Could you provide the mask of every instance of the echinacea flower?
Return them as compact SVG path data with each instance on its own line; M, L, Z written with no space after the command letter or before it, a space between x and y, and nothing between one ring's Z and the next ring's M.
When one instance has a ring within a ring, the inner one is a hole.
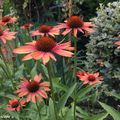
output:
M14 111L19 111L21 107L25 106L26 103L25 100L20 100L19 102L19 100L15 98L10 100L9 101L9 102L7 106L7 110Z
M102 79L103 81L103 77L99 75L98 71L97 73L93 73L83 72L83 74L79 72L78 73L77 75L82 82L83 80L83 84L90 84L91 85L96 84L101 82Z
M35 102L37 101L41 102L42 101L42 97L43 98L47 99L48 97L47 93L46 92L46 91L50 91L49 87L49 83L47 82L41 82L41 75L36 75L34 78L34 80L30 80L24 79L20 85L17 87L21 89L16 90L16 94L17 92L19 97L27 96L26 100L28 103L31 99L33 103L37 103Z
M14 16L15 17L5 16L1 18L0 21L0 25L4 26L8 24L11 24L17 20L18 19Z
M0 41L1 39L4 44L6 43L6 40L11 40L16 38L15 35L17 32L9 32L9 29L7 28L3 31L0 27Z
M49 35L54 37L55 35L59 35L59 30L55 28L57 27L46 25L41 25L38 30L32 31L30 32L32 36L38 36L39 35L44 36L48 36Z
M91 33L95 31L91 28L91 27L95 26L90 22L84 22L83 19L82 19L78 16L73 16L69 17L67 20L66 19L64 23L59 23L59 25L57 25L57 28L60 29L67 29L61 34L65 35L71 32L73 32L73 34L76 38L77 36L77 32L79 31L83 33L88 32L86 33Z
M86 73L87 75L87 72L83 72L79 71L78 70L77 75L81 80L81 77L85 76Z
M41 38L36 41L30 42L25 44L28 44L24 46L22 46L13 50L14 53L22 54L29 53L29 54L25 56L22 60L25 61L23 60L28 60L33 58L33 59L37 60L41 59L43 62L45 64L49 62L50 58L54 60L55 62L56 60L56 59L54 55L52 54L54 53L58 54L62 56L68 57L72 57L73 53L69 51L71 51L75 48L71 47L71 43L69 42L63 43L59 43L55 42L53 38L49 37L43 37Z
M34 25L30 24L25 24L21 26L21 29L28 29L32 27Z
M114 43L119 46L116 48L120 48L120 41Z

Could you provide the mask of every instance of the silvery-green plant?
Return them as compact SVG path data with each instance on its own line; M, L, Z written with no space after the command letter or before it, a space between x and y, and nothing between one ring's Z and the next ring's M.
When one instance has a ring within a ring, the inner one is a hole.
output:
M88 69L90 71L100 71L103 75L105 79L105 81L109 84L116 82L119 83L120 77L120 49L117 49L117 47L114 43L119 40L118 36L120 32L120 13L119 15L120 9L120 2L115 2L111 3L108 3L107 7L101 4L99 9L97 11L97 17L93 18L92 20L96 26L95 31L93 34L91 34L89 43L87 45L87 56L86 69Z

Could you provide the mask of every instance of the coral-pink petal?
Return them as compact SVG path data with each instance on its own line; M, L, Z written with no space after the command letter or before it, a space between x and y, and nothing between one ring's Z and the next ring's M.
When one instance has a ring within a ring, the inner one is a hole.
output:
M91 33L95 31L91 28L82 26L84 27L81 28L90 33Z
M0 38L5 45L6 43L6 39L4 37L0 37Z
M49 53L46 52L42 58L43 64L49 63L47 62L50 60Z
M29 102L31 99L31 94L28 94L26 101Z
M43 87L46 86L44 87L49 87L50 86L49 82L43 82L39 84L41 85L39 86Z
M77 37L77 29L74 29L73 31L74 37Z
M34 53L29 54L23 57L22 60L23 61L32 59L32 55Z
M61 34L65 35L71 32L73 30L71 29L67 29Z
M36 99L35 96L36 96L34 92L31 96L33 104L34 103L36 103Z
M34 81L39 82L40 82L41 78L42 78L41 74L39 75L35 75L34 80Z
M90 22L84 22L84 26L90 27L91 25L92 27L92 23Z
M120 41L114 43L117 45L120 45Z
M42 102L42 99L39 94L36 94L36 97L39 102Z
M80 28L78 28L79 31L83 33L85 32Z
M68 26L64 23L58 23L60 24L55 27L59 29L68 28Z
M37 51L33 53L32 56L35 60L41 59L43 57L44 53L45 52Z
M24 89L18 89L20 90L16 90L15 93L23 92L27 90Z
M62 50L54 50L54 52L62 56L68 57L72 57L73 55L73 53L68 51Z
M32 31L29 33L33 36L41 35L42 34L38 31L40 30L35 30L37 31Z
M28 42L24 44L31 45L35 46L36 42L37 41L31 41L33 42Z
M46 92L42 90L39 90L38 92L40 96L44 98L48 98L48 97Z
M53 59L55 62L56 60L55 56L51 53L49 53L49 57Z
M23 92L19 93L19 97L22 97L28 94L28 91Z
M34 47L30 45L28 46L22 46L13 50L14 53L23 54L33 52L36 50L35 47Z

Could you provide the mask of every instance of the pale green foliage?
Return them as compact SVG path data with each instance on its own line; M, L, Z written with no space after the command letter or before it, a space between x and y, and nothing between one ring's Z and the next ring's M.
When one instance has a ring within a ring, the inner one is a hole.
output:
M92 20L93 22L96 26L95 31L90 37L91 40L90 41L87 45L87 59L86 66L89 71L100 71L103 75L106 81L114 79L115 80L120 80L120 59L120 51L114 43L117 41L118 41L118 35L120 31L120 2L112 2L114 3L109 3L106 7L101 4L99 9L97 11L97 17L93 18Z

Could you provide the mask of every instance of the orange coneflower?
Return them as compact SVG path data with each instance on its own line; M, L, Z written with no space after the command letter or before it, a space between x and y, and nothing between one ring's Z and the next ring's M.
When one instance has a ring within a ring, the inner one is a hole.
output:
M55 35L59 35L59 30L55 28L57 27L46 25L41 25L38 30L32 31L30 32L32 36L36 36L39 35L44 36L48 36L49 35L54 37Z
M67 20L66 19L64 23L59 23L59 25L57 25L57 28L60 29L65 29L63 28L67 29L61 34L65 35L71 32L72 30L75 37L77 37L77 32L79 31L83 33L85 32L90 33L94 31L91 27L95 26L90 22L85 22L78 16L73 16L69 17Z
M10 24L16 21L18 19L14 16L15 17L5 16L1 18L0 21L0 25L5 26L5 25Z
M25 56L22 60L27 60L32 59L32 58L36 60L41 59L42 59L43 63L45 64L49 62L50 58L56 61L56 59L54 55L53 56L53 52L58 54L62 56L69 57L70 57L74 54L73 53L69 51L71 51L75 48L71 47L71 43L69 42L63 43L59 43L55 42L53 38L49 37L43 37L41 38L36 41L30 42L25 44L27 44L26 46L22 46L18 48L14 49L13 53L14 52L15 53L22 54L29 53L29 54Z
M18 32L9 32L9 29L7 28L3 31L0 27L0 41L1 39L4 44L6 43L6 40L11 40L15 38L15 36L14 35Z
M25 78L23 82L22 80L22 82L18 87L21 89L15 91L17 92L15 93L19 93L18 96L21 97L28 95L27 96L26 100L28 103L31 99L33 103L37 103L36 102L37 99L40 103L42 101L42 97L43 98L47 99L48 97L47 93L46 92L46 91L50 91L49 87L49 83L47 82L41 82L41 75L36 75L34 78L34 80L30 80L30 81L26 79Z
M77 75L82 82L83 80L83 84L88 84L92 85L98 83L100 83L101 80L103 80L103 77L99 75L98 71L97 73L94 73L82 72L78 72Z
M20 101L15 98L10 100L9 101L9 102L7 106L7 110L13 111L16 110L14 111L19 111L22 106L25 106L26 102L24 100L20 100Z
M34 25L30 24L25 24L20 27L23 29L28 29L32 27Z

